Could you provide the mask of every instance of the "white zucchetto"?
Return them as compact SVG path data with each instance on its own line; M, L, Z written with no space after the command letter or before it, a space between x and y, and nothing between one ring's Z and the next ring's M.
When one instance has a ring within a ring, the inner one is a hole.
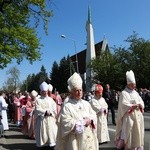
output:
M31 94L34 98L35 97L39 94L34 90L31 92Z
M53 89L53 86L50 84L48 85L49 87L48 89L51 93Z
M48 91L49 86L48 85L46 82L43 82L40 86L40 90L43 91Z
M77 88L82 88L82 81L83 83L82 79L79 74L75 72L68 80L67 82L68 84L68 89L72 90L72 89L76 88L79 89Z
M127 84L133 83L136 84L134 72L131 70L126 72L126 76Z

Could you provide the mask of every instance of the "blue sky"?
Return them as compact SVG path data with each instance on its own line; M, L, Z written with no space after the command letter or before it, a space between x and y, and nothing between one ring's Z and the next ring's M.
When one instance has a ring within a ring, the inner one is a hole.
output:
M50 73L53 62L55 61L59 62L63 57L68 55L73 55L75 52L73 41L67 39L63 39L60 37L63 33L66 37L74 39L76 43L77 52L79 52L86 48L86 31L85 27L87 19L88 11L88 0L53 0L53 4L49 8L53 10L54 16L49 20L48 36L45 35L44 31L41 26L37 29L38 35L41 39L41 44L45 45L41 48L42 56L40 62L34 62L32 66L25 59L19 66L15 63L10 64L6 69L0 70L0 87L2 86L9 76L10 75L6 75L6 71L10 69L12 66L16 66L20 71L20 81L25 80L28 75L34 73L38 73L43 64L48 74ZM91 18L94 31L95 44L101 41L105 35L106 38L110 47L117 46L121 46L121 45L125 46L124 40L135 31L139 34L139 37L143 37L144 39L148 40L150 35L150 1L148 0L102 0L90 0L91 14Z

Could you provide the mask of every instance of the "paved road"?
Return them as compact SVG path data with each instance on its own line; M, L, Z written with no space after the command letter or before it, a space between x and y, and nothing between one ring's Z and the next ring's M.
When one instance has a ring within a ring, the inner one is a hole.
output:
M144 121L145 129L144 144L144 150L150 150L150 111L146 112L144 114ZM108 122L109 132L111 141L115 140L114 139L115 130L115 126L112 126L111 123L111 117L109 113L109 118ZM110 146L114 147L114 143L111 142L109 143L105 146L112 145ZM117 114L117 111L116 112Z
M0 138L0 150L29 150L27 149L34 150L38 150L38 149L35 144L35 140L31 139L30 140L27 136L23 135L20 131L20 128L17 127L13 124L9 124L10 130L5 132L6 138ZM115 147L113 141L110 142L106 144L100 145L100 149L103 150L115 150ZM113 134L111 134L111 137L113 137Z
M0 150L33 150L38 150L35 144L35 140L31 139L24 135L20 132L20 128L17 127L13 124L9 124L10 128L10 130L5 132L6 138L0 138ZM109 113L108 125L109 129L110 139L111 141L106 144L104 144L100 145L100 150L115 150L114 139L115 130L115 126L111 124L111 120L110 115ZM144 149L146 150L150 150L150 112L148 112L144 114L145 130L145 142Z

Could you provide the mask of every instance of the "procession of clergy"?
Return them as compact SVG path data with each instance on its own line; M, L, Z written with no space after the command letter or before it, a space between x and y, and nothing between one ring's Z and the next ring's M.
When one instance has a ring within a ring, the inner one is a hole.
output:
M99 144L105 143L110 141L108 128L107 121L108 110L108 106L103 96L103 89L102 85L98 84L94 84L93 88L94 92L94 97L89 101L83 100L82 79L78 73L74 73L67 81L69 94L65 99L63 103L56 103L53 99L52 89L52 85L44 82L40 85L40 96L34 89L30 94L30 99L25 105L16 98L15 102L17 111L22 111L23 122L21 130L22 130L22 133L27 135L31 138L35 138L36 146L42 149L47 148L51 150L99 150ZM144 122L143 115L144 105L143 101L135 89L136 87L136 83L134 74L132 70L126 72L127 85L120 95L119 100L117 116L116 121L116 129L114 141L117 149L132 150L144 150ZM2 113L6 113L7 103L1 105L0 101L0 107L2 107ZM2 118L2 122L4 125L4 129L7 130L9 126L5 125L4 118ZM19 116L17 116L18 124L19 126ZM0 100L2 97L0 94Z

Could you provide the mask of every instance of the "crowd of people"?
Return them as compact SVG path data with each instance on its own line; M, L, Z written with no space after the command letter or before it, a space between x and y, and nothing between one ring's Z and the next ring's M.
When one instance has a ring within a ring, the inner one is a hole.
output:
M100 145L109 142L110 140L108 128L108 117L109 109L111 112L112 120L112 124L115 125L116 129L114 141L117 149L134 150L144 150L144 121L143 117L144 107L144 103L148 101L142 98L148 97L146 92L144 96L142 89L139 94L136 90L136 83L133 71L132 70L126 72L127 85L124 90L118 93L110 89L110 85L106 84L104 88L101 84L94 84L91 93L84 95L82 87L82 79L78 73L74 73L68 80L68 92L66 95L62 95L57 91L53 94L53 86L44 82L40 85L40 93L34 90L30 93L29 92L8 94L7 95L3 92L0 92L0 125L3 124L3 130L9 130L7 114L9 112L9 121L15 123L21 130L23 134L36 141L36 146L42 149L59 150L98 150ZM117 117L115 113L116 103L118 110ZM0 135L2 135L1 131Z

